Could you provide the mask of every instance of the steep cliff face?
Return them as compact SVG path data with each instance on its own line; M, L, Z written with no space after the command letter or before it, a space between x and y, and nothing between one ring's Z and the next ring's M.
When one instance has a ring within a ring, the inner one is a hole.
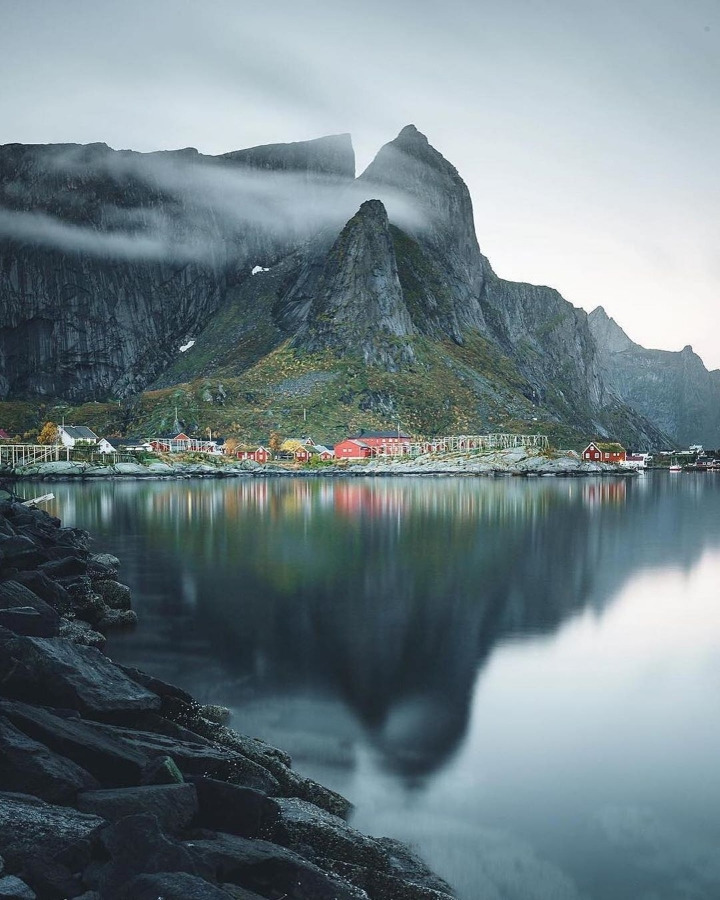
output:
M480 303L483 285L483 263L475 233L471 199L467 188L457 171L412 124L402 130L397 138L384 146L358 180L367 189L393 192L387 202L390 219L422 248L425 259L418 259L417 254L407 253L404 263L408 279L413 279L422 285L417 311L417 324L426 334L449 337L462 344L464 329L487 330ZM409 202L407 209L395 209L392 200L405 197ZM426 269L432 269L436 276L431 280L426 277Z
M194 150L152 154L113 151L105 145L4 146L0 152L0 397L43 395L78 399L127 395L140 390L170 365L185 341L199 333L224 302L229 287L247 279L254 264L268 265L287 254L327 219L327 190L337 191L354 178L354 157L348 135L300 143L256 148L219 158L203 157Z
M709 372L689 345L677 352L647 349L633 342L601 306L589 314L589 324L599 350L604 378L625 402L641 412L683 446L699 443L712 448L720 447L720 371Z
M346 225L328 254L317 287L317 291L306 322L296 339L296 344L312 350L329 348L342 352L361 352L366 364L379 365L390 372L414 360L414 355L409 338L415 330L403 297L387 213L381 201L371 200L363 203L358 212Z

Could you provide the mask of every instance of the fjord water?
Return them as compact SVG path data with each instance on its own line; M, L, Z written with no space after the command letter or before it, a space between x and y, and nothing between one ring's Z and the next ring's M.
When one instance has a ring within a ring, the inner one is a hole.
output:
M117 659L189 688L200 700L232 707L234 727L290 750L297 769L348 796L357 805L353 824L370 833L392 835L410 843L455 887L461 900L700 900L720 897L720 475L654 473L630 479L255 479L191 482L118 482L54 485L53 513L95 535L95 548L118 554L141 621L136 632L113 637L108 650Z

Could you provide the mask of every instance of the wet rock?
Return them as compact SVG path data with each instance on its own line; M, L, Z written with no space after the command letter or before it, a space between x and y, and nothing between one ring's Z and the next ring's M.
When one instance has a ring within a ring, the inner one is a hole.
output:
M102 896L110 898L117 897L126 884L139 874L182 872L197 876L203 867L182 844L163 835L159 827L157 818L152 815L143 814L128 816L102 830L99 836L102 844L110 856L110 861L100 876L98 887Z
M237 900L238 895L230 893L196 876L181 872L163 872L155 874L144 874L135 877L120 889L116 896L118 900L175 900L232 900ZM247 900L264 900L256 895L246 894Z
M173 698L189 706L195 704L194 698L185 691L174 685L172 685L133 667L120 666L127 676L164 700L167 698Z
M120 560L116 557L108 553L92 554L88 559L88 572L93 579L108 579L112 580L116 578L120 567Z
M12 580L0 583L0 611L7 611L18 608L33 609L36 614L34 618L25 614L25 619L21 616L4 616L8 624L16 618L18 626L24 625L32 631L20 631L20 633L48 637L57 635L59 627L59 615L51 606L22 584ZM5 625L15 631L11 624ZM5 624L0 617L0 623Z
M90 859L91 843L98 831L106 823L98 817L80 813L68 807L52 805L29 795L3 792L0 796L0 849L9 870L18 872L36 856L51 858L75 866L83 867Z
M37 896L25 882L14 876L5 876L0 878L0 900L36 900Z
M402 879L386 872L329 859L319 861L320 865L326 866L331 871L357 887L365 890L372 900L453 900L453 895L448 887L446 891L441 891Z
M228 893L233 900L264 900L260 895L235 885L225 883L220 885L221 888Z
M131 593L129 587L114 580L102 580L94 583L94 589L100 596L106 605L114 610L131 610Z
M61 615L68 613L72 605L70 596L64 588L44 573L37 570L20 572L15 579L22 584L56 610Z
M87 561L73 554L65 556L59 559L53 559L40 565L40 570L49 577L55 579L83 575L87 573Z
M0 700L0 713L6 716L21 731L48 747L54 752L71 760L94 776L102 786L130 786L139 784L151 758L148 754L130 746L125 742L114 739L112 735L94 730L85 722L79 719L64 718L47 710L18 702Z
M206 719L217 724L224 725L230 721L232 715L230 709L224 706L216 705L203 705L200 710L200 714Z
M0 790L28 793L52 803L64 804L72 803L79 791L88 790L98 786L97 781L86 771L72 761L53 752L18 729L5 716L0 716Z
M59 636L64 639L74 643L102 650L106 643L106 637L101 633L94 630L90 624L80 619L62 619L59 628Z
M228 882L258 893L262 896L272 896L271 891L290 900L368 900L368 895L364 891L346 883L296 854L267 842L223 834L219 834L214 838L186 842L186 846L195 859L211 867L217 882Z
M96 649L79 645L60 639L21 637L4 630L0 635L0 674L4 679L4 691L7 695L23 700L73 709L90 714L103 714L159 708L160 699L128 678L122 670Z
M273 837L276 841L304 855L310 849L314 857L326 857L381 870L388 868L386 855L374 839L366 836L347 825L343 820L305 801L293 798L278 798L276 801L280 815Z
M401 842L387 837L376 838L376 841L387 855L391 874L404 880L449 895L453 893L447 882L440 878L415 854L405 845Z
M145 813L155 815L163 831L170 834L176 834L188 827L198 812L198 798L195 787L191 784L165 784L140 787L82 792L77 796L76 805L81 812L91 813L113 822L130 815Z
M73 872L71 867L55 860L39 855L33 857L27 861L21 873L22 877L33 889L42 900L65 900L79 896L86 890L79 874Z
M279 820L280 812L278 805L273 799L258 791L213 779L199 777L193 779L199 804L198 823L200 827L226 832L249 838L270 839Z
M199 737L192 741L181 740L160 734L87 721L86 728L127 748L128 752L148 757L169 756L184 775L209 775L226 781L246 769L249 761L238 753L217 747Z
M97 628L103 632L114 629L123 629L134 628L137 624L138 619L136 613L130 609L108 609L97 624Z
M8 629L17 634L38 637L48 637L56 635L58 631L57 623L53 628L37 610L31 607L17 607L6 609L0 609L0 626Z
M18 535L10 537L0 534L0 569L4 571L14 569L19 570L32 569L45 562L46 556L36 544L26 536Z
M352 804L346 798L334 791L308 778L304 778L297 773L290 769L285 769L280 778L283 796L297 797L312 804L329 813L342 819L346 819L352 810Z
M140 785L181 784L185 782L182 774L173 760L168 756L159 756L150 760L143 770L140 781Z

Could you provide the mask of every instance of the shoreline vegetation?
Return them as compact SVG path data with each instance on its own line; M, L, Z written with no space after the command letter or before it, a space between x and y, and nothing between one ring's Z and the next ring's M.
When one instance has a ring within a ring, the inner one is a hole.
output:
M247 476L262 477L306 477L319 476L332 477L450 475L473 476L554 476L635 475L634 471L617 465L584 461L573 451L537 450L533 448L440 455L432 454L416 457L380 458L354 462L343 461L301 465L273 462L261 464L248 459L240 462L221 458L189 458L183 454L163 455L156 459L133 462L120 462L110 465L77 461L58 461L37 463L0 470L0 476L46 481L107 478L214 478Z
M229 709L202 705L183 690L138 670L118 665L102 653L107 630L135 625L129 588L118 581L119 560L109 554L92 554L90 534L70 527L5 490L0 498L0 895L21 898L80 898L84 900L231 900L452 900L452 890L406 847L393 839L368 837L346 824L352 807L347 799L294 771L287 753L227 727Z

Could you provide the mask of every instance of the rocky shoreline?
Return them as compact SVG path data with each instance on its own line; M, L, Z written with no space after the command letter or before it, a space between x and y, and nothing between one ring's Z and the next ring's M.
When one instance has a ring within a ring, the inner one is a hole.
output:
M153 462L148 465L126 462L103 466L80 462L62 461L31 464L0 472L7 477L46 481L145 478L167 479L190 478L227 478L244 476L267 477L275 476L296 477L364 477L422 475L502 476L507 475L524 477L543 476L635 475L633 471L616 465L584 461L574 452L545 453L530 448L489 452L465 456L457 455L440 458L436 455L394 459L374 459L358 464L339 464L297 468L289 468L272 463L260 464L249 460L238 463L181 463Z
M117 580L119 561L109 554L92 554L89 535L7 495L0 504L0 898L110 900L326 900L452 900L452 890L406 847L395 840L365 836L346 823L352 805L343 797L295 772L285 752L227 728L228 710L200 705L186 692L138 670L119 666L102 653L107 630L135 624L129 589Z

